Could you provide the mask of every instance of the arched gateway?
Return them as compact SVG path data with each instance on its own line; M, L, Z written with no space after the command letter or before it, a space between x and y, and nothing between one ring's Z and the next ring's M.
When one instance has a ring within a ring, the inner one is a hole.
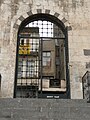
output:
M44 14L41 13L32 15L24 20L22 22L19 28L18 33L17 45L16 68L15 86L14 93L14 97L31 98L70 98L70 92L68 64L68 44L67 33L67 29L64 25L57 17L48 14Z

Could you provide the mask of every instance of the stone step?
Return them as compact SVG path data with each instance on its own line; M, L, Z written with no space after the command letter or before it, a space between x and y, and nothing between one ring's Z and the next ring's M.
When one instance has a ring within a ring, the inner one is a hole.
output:
M29 99L25 98L27 99L0 99L0 120L90 120L90 103L86 103L88 102L85 100L78 100L62 99Z

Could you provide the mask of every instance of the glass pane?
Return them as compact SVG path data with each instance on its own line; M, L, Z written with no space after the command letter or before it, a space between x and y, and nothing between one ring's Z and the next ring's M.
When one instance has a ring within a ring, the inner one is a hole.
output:
M43 56L46 56L46 52L43 52Z
M41 19L40 21L39 19L38 24L41 25L42 23Z
M42 23L47 25L48 22L46 21L42 21L44 22Z
M43 66L46 66L47 65L46 61L43 61Z
M50 56L50 52L47 52L47 56Z

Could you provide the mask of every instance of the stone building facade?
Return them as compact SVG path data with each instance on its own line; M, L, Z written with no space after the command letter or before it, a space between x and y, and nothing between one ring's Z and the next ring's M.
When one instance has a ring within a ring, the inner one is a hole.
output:
M90 20L90 0L40 0L0 0L0 64L1 84L1 95L0 95L2 98L6 98L10 97L13 98L15 79L15 75L16 57L17 43L17 39L19 27L24 20L29 17L36 14L46 14L54 16L56 18L62 22L67 29L68 31L68 54L69 52L68 57L69 57L68 66L70 82L70 93L71 99L83 99L82 79L83 75L88 71L90 70Z

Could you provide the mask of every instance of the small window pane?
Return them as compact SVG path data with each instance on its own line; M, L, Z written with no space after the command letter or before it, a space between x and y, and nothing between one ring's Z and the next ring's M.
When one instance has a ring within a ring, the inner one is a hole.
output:
M51 52L43 52L43 66L50 66L51 60Z
M50 52L47 52L47 56L50 56Z

